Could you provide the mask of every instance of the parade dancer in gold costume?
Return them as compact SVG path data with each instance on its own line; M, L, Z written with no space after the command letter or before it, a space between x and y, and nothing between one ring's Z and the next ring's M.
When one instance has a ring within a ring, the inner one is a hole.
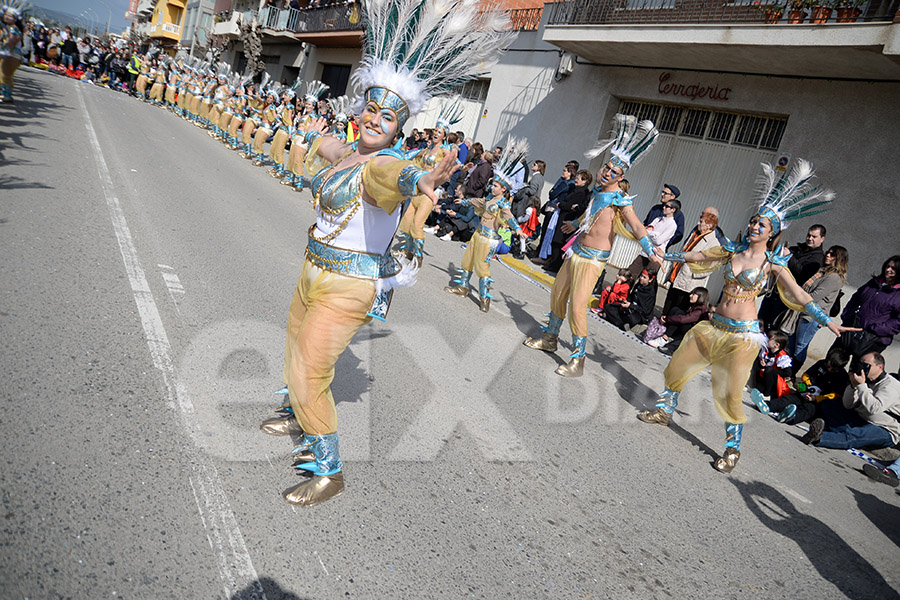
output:
M287 502L310 507L341 493L344 486L338 443L337 418L330 389L335 363L357 330L372 318L384 319L394 288L411 284L417 269L416 262L397 263L389 249L400 218L399 204L406 198L422 193L436 203L434 188L447 180L457 166L454 151L431 171L423 171L390 145L406 120L421 109L432 95L447 92L490 68L500 50L512 41L507 13L482 13L474 0L366 0L365 56L352 77L365 103L360 116L360 138L355 149L325 132L324 118L310 124L306 138L311 145L306 161L317 212L316 224L310 229L305 262L289 311L284 374L293 415L265 422L262 430L274 434L302 434L302 442L295 450L299 468L311 474L307 480L283 492Z
M28 5L17 0L8 0L0 6L0 54L0 102L7 103L13 103L13 80L14 74L24 59L22 49L23 35L21 18L23 12Z
M587 337L587 312L592 293L598 279L605 269L615 235L619 234L637 240L654 262L660 263L645 228L635 214L631 197L624 192L620 185L625 177L625 173L655 142L659 132L651 121L639 121L633 116L617 114L614 119L614 137L588 153L588 158L595 158L611 147L611 159L599 170L588 208L578 221L560 224L563 232L578 235L570 241L565 260L555 280L551 293L551 310L548 323L541 338L526 338L524 344L529 347L549 352L556 352L559 331L563 320L567 315L573 338L574 351L568 364L559 366L555 373L567 377L578 377L583 374ZM626 223L633 234L624 227Z
M419 150L410 156L421 168L430 169L440 162L452 148L446 141L451 126L461 120L463 111L459 98L455 97L446 101L442 105L436 125L433 130L432 139L428 148ZM424 225L433 208L427 198L420 196L415 196L410 202L400 222L398 237L401 251L405 252L408 258L414 257L421 263L423 254L425 233ZM506 185L507 193L510 186Z
M287 165L289 172L282 182L291 186L297 192L304 190L305 178L304 164L308 148L308 144L301 133L314 119L318 118L317 109L319 98L329 89L328 85L316 80L306 82L303 113L299 118L295 117L295 133L293 137Z
M487 198L467 199L462 203L472 205L480 219L479 226L467 245L460 268L445 291L463 297L468 295L470 287L470 279L473 273L479 278L479 290L480 308L482 312L488 312L490 307L490 286L493 280L490 276L490 265L501 239L498 229L506 225L516 234L521 234L521 228L512 213L510 191L513 185L515 175L525 168L523 162L528 150L527 142L511 138L507 143L494 169L494 176L490 183L490 194Z
M723 298L709 321L702 321L688 331L665 371L665 388L655 409L639 412L639 418L648 423L668 425L678 403L678 398L686 383L706 367L710 367L714 404L726 427L725 452L713 464L721 472L731 472L739 459L743 425L746 420L743 405L743 390L760 349L766 347L766 338L759 325L755 300L765 288L768 278L774 278L781 298L790 309L805 312L837 335L852 330L837 325L796 282L787 267L790 256L783 253L779 241L790 220L818 214L834 195L809 183L815 174L808 162L799 159L790 173L777 180L774 168L764 163L760 184L761 196L756 215L751 218L744 239L701 252L674 252L663 255L668 260L688 263L693 273L708 273L725 266L725 283Z

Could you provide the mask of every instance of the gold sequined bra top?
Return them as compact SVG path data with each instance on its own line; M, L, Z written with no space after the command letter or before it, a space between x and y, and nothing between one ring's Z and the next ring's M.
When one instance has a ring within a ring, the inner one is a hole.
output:
M723 293L734 301L740 303L752 301L758 296L766 284L767 278L764 266L754 269L746 269L736 276L733 270L732 263L729 261L725 267L724 272L725 285Z

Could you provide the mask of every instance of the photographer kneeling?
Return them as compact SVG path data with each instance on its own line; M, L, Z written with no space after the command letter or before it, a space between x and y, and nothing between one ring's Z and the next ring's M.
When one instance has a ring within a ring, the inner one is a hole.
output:
M823 406L823 418L814 419L810 424L809 432L801 438L804 443L830 448L844 449L856 447L881 448L894 446L900 439L900 382L885 373L883 356L876 352L870 352L851 362L849 375L850 385L843 394L843 405L846 411L837 406Z

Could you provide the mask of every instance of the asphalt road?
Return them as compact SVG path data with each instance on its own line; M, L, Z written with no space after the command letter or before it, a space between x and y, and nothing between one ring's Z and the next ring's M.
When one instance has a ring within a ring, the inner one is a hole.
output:
M574 381L552 373L568 357L569 336L555 357L523 347L522 337L536 334L549 302L548 292L499 263L493 266L495 304L487 315L479 312L474 297L464 300L441 291L463 253L459 244L427 240L427 259L415 287L397 291L387 322L366 326L338 362L335 385L347 488L342 496L312 509L292 508L279 494L298 480L289 467L290 440L263 436L256 428L278 403L284 323L313 215L307 193L295 194L187 122L121 94L35 70L18 71L17 104L0 106L0 319L2 398L2 535L0 539L0 595L4 598L712 598L892 598L900 596L900 496L861 475L862 460L846 452L814 449L796 441L801 432L749 410L740 463L731 476L712 469L725 435L703 377L688 384L672 428L646 425L634 418L662 386L665 356L592 319L585 377Z

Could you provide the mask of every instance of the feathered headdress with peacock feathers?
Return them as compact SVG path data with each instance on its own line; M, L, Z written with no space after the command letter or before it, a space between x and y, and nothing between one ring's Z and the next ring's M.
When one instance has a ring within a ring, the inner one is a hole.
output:
M587 157L592 159L597 157L609 148L611 153L611 162L625 171L638 161L654 143L659 134L653 122L649 120L638 121L637 117L630 115L616 114L613 121L612 138L602 142L596 147L586 153Z
M435 129L442 128L445 134L449 133L451 126L459 122L462 118L464 110L459 95L444 101L441 106Z
M526 139L518 139L513 137L509 137L501 155L494 164L494 179L509 190L512 190L515 176L518 172L526 168L524 164L525 159L529 150L529 146Z
M360 67L352 74L353 82L362 93L365 102L372 101L395 112L401 125L412 115L418 113L431 97L452 92L463 83L487 72L514 38L507 12L487 6L479 0L364 0L365 30L364 55Z
M779 178L771 164L761 163L763 172L758 179L757 195L759 199L758 214L771 222L774 235L788 228L790 221L822 213L827 210L826 206L834 201L834 193L810 182L816 176L812 166L807 160L798 159L792 169Z

